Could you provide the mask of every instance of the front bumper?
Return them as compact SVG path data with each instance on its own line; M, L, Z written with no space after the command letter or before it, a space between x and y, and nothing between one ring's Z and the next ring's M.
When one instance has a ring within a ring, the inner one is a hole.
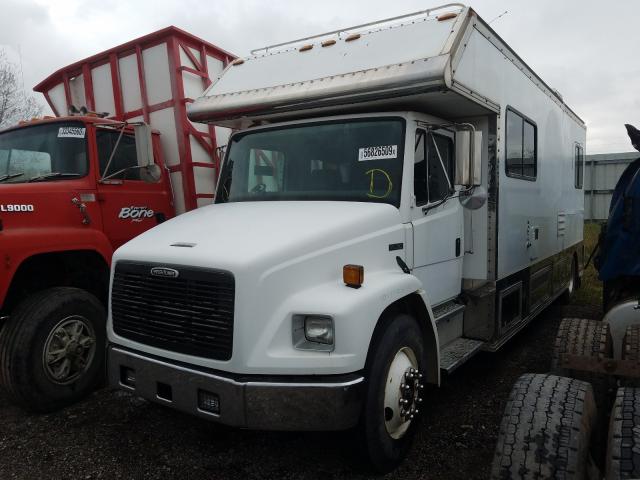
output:
M267 430L320 431L349 429L357 424L361 411L364 382L363 375L353 374L325 377L295 377L233 376L188 365L177 364L112 345L108 348L108 379L110 386L129 391L148 400L171 407L184 412L234 427ZM201 408L203 397L217 399L218 411L214 413Z

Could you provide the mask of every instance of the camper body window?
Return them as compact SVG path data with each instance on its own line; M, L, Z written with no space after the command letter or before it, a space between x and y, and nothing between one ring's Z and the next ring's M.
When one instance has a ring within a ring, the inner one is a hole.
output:
M537 174L537 126L531 121L515 111L507 108L506 119L506 175L512 177L524 179L524 180L535 181Z
M576 144L575 147L575 189L582 189L583 185L584 167L584 148L580 144Z

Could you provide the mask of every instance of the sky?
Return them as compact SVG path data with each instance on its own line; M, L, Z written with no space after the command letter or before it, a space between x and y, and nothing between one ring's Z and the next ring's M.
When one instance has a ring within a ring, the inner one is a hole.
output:
M336 29L429 8L447 2L428 0L268 0L126 0L2 0L0 20L0 46L16 64L21 65L25 88L31 90L33 86L59 68L124 42L170 25L179 27L239 56L247 56L251 49ZM640 0L467 0L466 4L472 6L497 32L546 82L562 94L566 103L587 123L587 154L633 151L624 128L626 122L640 127L640 29L637 24L640 13Z

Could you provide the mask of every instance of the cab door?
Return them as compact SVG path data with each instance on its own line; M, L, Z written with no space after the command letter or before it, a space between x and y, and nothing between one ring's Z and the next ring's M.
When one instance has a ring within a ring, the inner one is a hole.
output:
M418 128L415 133L414 184L414 207L412 211L412 220L414 255L414 273L422 282L429 295L431 301L435 304L457 296L461 290L463 251L463 210L453 186L455 175L455 167L454 132L442 129L434 131Z
M141 233L155 226L173 215L173 209L165 174L156 183L145 177L142 169L136 168L138 163L134 133L126 130L121 136L121 129L115 128L97 127L95 131L95 145L99 176L97 181L98 197L102 212L104 231L115 249ZM154 138L154 155L158 164L158 141Z

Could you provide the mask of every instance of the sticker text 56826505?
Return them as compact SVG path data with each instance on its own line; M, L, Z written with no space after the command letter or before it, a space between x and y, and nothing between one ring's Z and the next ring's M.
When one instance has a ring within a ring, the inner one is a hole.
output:
M359 161L377 160L388 159L392 159L397 158L398 152L397 145L386 145L384 146L376 146L360 148L358 158Z

